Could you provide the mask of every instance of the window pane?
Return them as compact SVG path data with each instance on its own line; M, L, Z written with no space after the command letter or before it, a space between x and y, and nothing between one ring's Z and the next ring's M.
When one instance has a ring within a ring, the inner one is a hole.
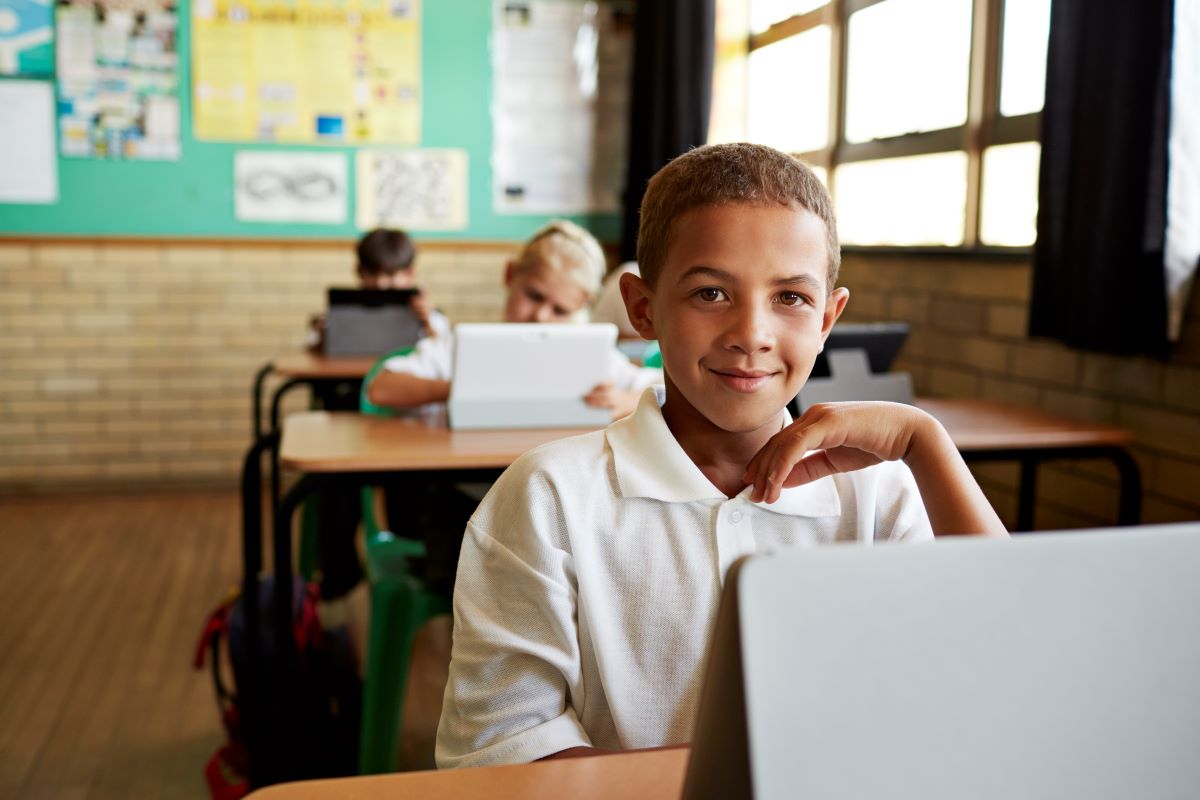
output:
M787 19L793 16L806 13L827 4L828 0L751 0L750 11L751 33L758 33L766 30L773 24Z
M835 168L834 189L839 232L842 243L865 245L933 245L960 246L964 238L967 162L966 153L954 152L843 164Z
M1005 0L1004 16L1000 98L1000 112L1006 117L1039 111L1043 108L1050 9L1050 0Z
M853 142L958 126L966 122L971 28L971 0L887 0L851 15L848 28L846 138Z
M752 51L749 55L749 89L747 103L747 134L750 141L769 145L788 152L803 152L824 147L828 138L830 28L824 25Z
M1040 144L1035 142L1022 143L991 147L984 151L980 239L984 244L1003 246L1030 246L1036 240L1036 220L1038 205L1038 178L1040 154Z

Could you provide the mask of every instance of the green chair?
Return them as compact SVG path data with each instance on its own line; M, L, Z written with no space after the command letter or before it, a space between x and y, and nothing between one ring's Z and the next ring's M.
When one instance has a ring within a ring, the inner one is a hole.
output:
M656 367L661 368L663 364L661 351L657 341L650 341L647 345L642 361L643 366L648 367Z
M370 586L370 613L359 754L359 770L362 775L394 771L399 731L414 639L419 628L432 617L451 612L450 599L431 592L420 577L411 568L412 559L426 556L424 542L398 536L380 527L375 512L374 487L365 487L362 492L362 515L364 527L367 578ZM360 407L364 414L391 416L391 410L370 404L365 391L387 358L411 353L411 348L405 348L388 354L377 361L364 379Z

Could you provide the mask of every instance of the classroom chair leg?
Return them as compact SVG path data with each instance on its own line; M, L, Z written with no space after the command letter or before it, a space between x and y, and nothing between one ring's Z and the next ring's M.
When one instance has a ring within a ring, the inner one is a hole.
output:
M414 578L406 577L396 581L388 580L373 582L371 592L371 611L359 759L360 774L377 774L394 770L401 719L414 639L418 628L434 615L449 612L449 601L426 592Z

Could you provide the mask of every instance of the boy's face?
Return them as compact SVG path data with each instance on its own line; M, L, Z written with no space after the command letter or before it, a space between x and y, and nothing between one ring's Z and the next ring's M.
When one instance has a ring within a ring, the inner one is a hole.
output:
M359 269L358 274L360 285L363 289L400 289L413 288L415 280L412 270L401 270L391 273L367 273Z
M777 206L724 205L693 208L674 223L672 242L655 288L632 276L624 276L622 288L632 321L646 338L657 337L661 346L668 391L664 412L671 421L689 419L703 427L712 426L733 433L751 432L778 423L780 411L796 396L809 374L826 337L849 297L845 288L829 293L827 285L828 258L824 222L807 210Z
M504 318L506 322L541 323L560 323L572 321L574 315L587 304L588 294L562 272L543 266L535 266L518 271L511 261L506 269L505 280L507 295Z

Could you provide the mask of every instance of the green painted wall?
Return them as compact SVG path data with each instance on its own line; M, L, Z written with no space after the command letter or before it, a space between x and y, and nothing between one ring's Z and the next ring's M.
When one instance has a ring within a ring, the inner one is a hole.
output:
M190 0L180 0L180 23L182 156L178 162L103 161L59 158L59 202L52 205L0 204L0 233L12 234L280 238L357 237L352 207L346 225L246 223L234 219L233 164L235 151L242 149L284 150L281 145L202 142L192 138L190 83ZM493 213L491 199L490 50L491 0L423 0L423 73L422 146L463 148L469 153L469 226L467 231L416 233L420 238L463 240L521 240L549 218L541 215L502 215ZM615 214L574 217L602 240L618 239L621 223ZM288 147L295 150L341 151L347 153L351 198L355 197L353 147Z

